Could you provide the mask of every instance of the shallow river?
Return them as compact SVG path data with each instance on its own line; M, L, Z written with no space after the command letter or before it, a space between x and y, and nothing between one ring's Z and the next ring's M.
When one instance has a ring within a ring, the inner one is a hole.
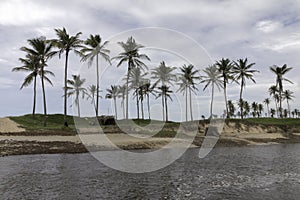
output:
M144 174L128 174L111 169L101 164L89 154L73 154L37 155L11 156L0 158L0 199L114 199L189 199L258 199L287 200L300 198L300 144L291 144L287 145L278 145L247 147L223 147L215 148L204 160L197 157L199 149L189 149L181 158L171 165L158 171Z

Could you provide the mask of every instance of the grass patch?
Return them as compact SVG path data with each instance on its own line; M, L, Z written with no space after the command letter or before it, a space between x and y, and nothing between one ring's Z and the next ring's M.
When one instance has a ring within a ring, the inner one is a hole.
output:
M74 123L73 116L67 116L68 124L69 122L69 127L64 127L63 123L64 121L64 117L62 114L58 114L48 115L47 124L46 128L43 126L44 120L44 115L40 114L36 114L34 119L33 120L32 115L29 114L27 115L22 116L8 117L12 120L19 124L24 128L28 130L41 130L58 129L66 131L70 131L74 130Z
M274 118L249 118L247 119L243 119L247 122L258 124L269 125L300 125L300 119L294 118L286 118L282 119Z

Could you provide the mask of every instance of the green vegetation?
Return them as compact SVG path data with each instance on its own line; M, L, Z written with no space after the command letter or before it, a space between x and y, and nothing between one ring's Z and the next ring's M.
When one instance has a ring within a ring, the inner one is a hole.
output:
M256 124L269 125L300 125L300 118L286 118L282 119L274 118L246 118L248 119L243 119L247 122L256 123Z
M21 125L24 128L29 131L35 130L33 131L54 130L73 131L74 131L74 125L73 116L67 116L68 121L70 126L69 128L64 127L61 122L64 120L64 115L60 114L58 114L48 115L47 123L47 127L44 127L43 122L44 124L44 118L42 114L36 114L34 119L33 120L32 115L27 114L29 115L20 116L10 117L10 119Z

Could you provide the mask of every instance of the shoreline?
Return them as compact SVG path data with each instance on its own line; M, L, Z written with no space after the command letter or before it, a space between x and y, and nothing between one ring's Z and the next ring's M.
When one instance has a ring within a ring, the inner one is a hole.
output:
M4 156L36 154L48 154L71 153L71 154L78 153L88 153L90 149L94 149L91 146L87 149L78 136L17 136L9 135L6 136L0 135L0 157ZM267 145L300 143L300 134L292 134L288 137L278 137L277 133L275 138L273 134L267 133L269 134L256 134L258 137L245 137L221 136L214 147L233 147L252 146ZM168 144L173 138L155 138L133 140L125 134L105 134L108 138L112 139L112 142L121 149L126 150L156 149L161 148ZM189 148L199 148L202 144L205 137L201 136L196 136L193 141L193 142ZM186 144L184 140L179 139L172 148L179 148L185 146ZM115 150L103 143L97 146L96 150Z

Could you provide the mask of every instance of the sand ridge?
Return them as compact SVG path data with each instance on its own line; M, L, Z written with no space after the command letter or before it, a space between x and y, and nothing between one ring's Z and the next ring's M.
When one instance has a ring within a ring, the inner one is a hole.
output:
M20 127L20 125L8 118L0 118L0 132L2 133L19 132L24 132L25 130L25 129Z

